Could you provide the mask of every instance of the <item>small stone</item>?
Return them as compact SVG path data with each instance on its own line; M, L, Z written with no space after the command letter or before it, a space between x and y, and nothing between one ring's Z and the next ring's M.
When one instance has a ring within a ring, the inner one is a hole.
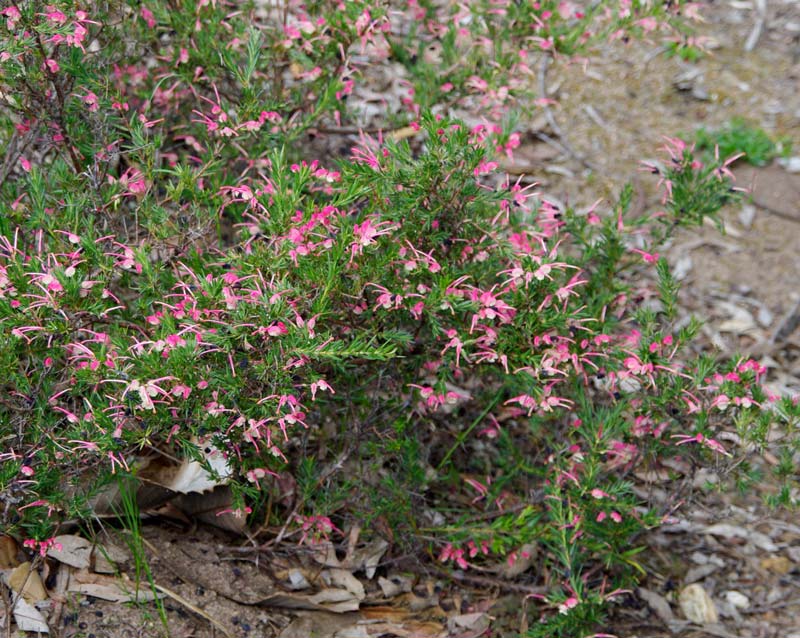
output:
M782 158L777 161L784 167L787 172L792 173L800 173L800 156L794 156L796 157Z
M750 604L749 598L740 592L734 590L730 590L725 593L725 598L728 603L734 607L743 610L748 608Z
M717 623L720 619L715 604L703 587L697 584L693 584L684 588L681 592L679 598L679 605L685 617L689 620L697 624L702 625L709 623Z
M744 204L741 209L738 215L739 220L742 225L745 229L750 229L752 226L755 219L756 213L756 207L750 204Z
M691 554L690 559L694 562L699 565L704 565L708 563L709 559L707 555L698 551L696 551Z

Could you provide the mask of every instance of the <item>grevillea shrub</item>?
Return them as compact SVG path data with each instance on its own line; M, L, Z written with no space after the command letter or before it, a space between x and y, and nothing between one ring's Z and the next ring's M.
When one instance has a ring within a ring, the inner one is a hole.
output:
M498 173L497 154L512 155L520 137L500 124L531 86L524 81L536 56L588 54L593 41L664 33L686 46L676 14L695 15L692 4L598 3L584 12L572 3L473 3L455 10L416 2L396 8L359 2L258 4L153 0L143 3L4 2L0 14L3 161L0 176L0 421L2 526L44 553L63 522L90 518L108 484L138 476L144 457L194 458L233 490L232 512L308 544L339 537L356 520L368 523L362 534L378 534L456 569L535 556L545 587L532 635L578 635L600 622L606 604L639 577L642 535L672 514L637 497L631 478L677 456L718 466L764 440L776 414L793 427L800 411L789 399L768 410L761 365L746 358L723 364L685 354L698 324L676 325L676 284L657 250L677 226L700 224L738 196L726 158L700 162L683 141L666 138L663 163L643 166L664 189L661 209L633 217L629 187L614 205L566 211L539 196L533 186ZM348 137L368 115L364 100L349 108L348 99L388 71L397 72L406 92L378 118L394 133ZM481 125L451 118L446 109L484 113ZM779 468L786 480L792 476L791 447Z

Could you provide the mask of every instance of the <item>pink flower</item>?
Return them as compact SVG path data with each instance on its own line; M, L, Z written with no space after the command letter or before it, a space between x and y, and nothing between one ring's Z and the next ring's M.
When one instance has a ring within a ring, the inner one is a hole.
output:
M9 31L13 30L21 18L21 14L19 10L16 6L12 5L0 11L0 15L2 15L7 18L6 22L7 28Z
M283 335L288 333L288 329L284 323L279 321L272 324L266 328L266 333L270 336L275 337Z
M279 476L274 472L265 468L256 468L251 470L246 473L247 480L253 483L257 483L263 478L268 475L272 476L277 478Z
M558 609L560 614L565 615L569 613L569 611L578 605L579 601L577 597L573 595L566 599L563 603L559 605Z
M330 518L326 516L305 516L297 515L296 520L301 523L302 531L302 535L298 544L308 543L313 545L322 542L327 542L331 533L335 531L340 534L342 533L332 522Z
M59 552L63 550L63 546L55 540L55 536L43 541L39 541L35 539L27 539L23 541L23 546L32 549L37 549L41 557L46 557L49 549L52 548Z
M99 99L92 91L90 91L81 98L83 102L88 108L92 114L100 108Z
M657 263L660 257L659 253L649 253L645 251L638 249L631 249L632 251L641 255L643 259L646 263L653 264Z
M335 394L334 390L324 379L319 379L311 384L310 388L311 390L312 400L315 400L316 393L321 390L330 392L331 394Z
M47 19L49 21L57 25L63 25L67 20L67 16L62 12L51 6L47 6L47 13L43 14Z
M469 569L469 564L464 557L464 550L459 548L460 549L454 548L452 544L448 543L439 555L438 560L443 563L452 560L462 569Z
M152 29L157 25L157 23L153 14L146 6L143 6L140 11L140 15L146 23L149 28Z

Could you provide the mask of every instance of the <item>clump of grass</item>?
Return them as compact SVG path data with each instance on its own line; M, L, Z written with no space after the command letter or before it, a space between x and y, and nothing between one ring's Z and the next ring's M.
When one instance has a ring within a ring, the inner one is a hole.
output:
M734 118L726 125L717 129L707 129L703 127L696 132L695 137L698 150L713 153L715 148L719 148L719 155L723 157L744 153L743 160L754 166L765 166L778 156L784 155L790 151L792 145L786 140L780 139L774 140L763 130L749 123L744 118Z

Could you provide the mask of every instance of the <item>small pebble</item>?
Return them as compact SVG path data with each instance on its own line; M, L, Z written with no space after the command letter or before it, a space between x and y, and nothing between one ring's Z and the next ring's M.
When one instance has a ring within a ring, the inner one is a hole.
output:
M743 610L748 608L750 604L749 598L740 592L734 590L730 590L725 593L725 598L728 603L737 608Z
M718 612L714 603L703 587L698 584L692 584L683 589L679 597L679 604L682 612L687 619L697 624L702 625L709 623L717 623L719 620Z

